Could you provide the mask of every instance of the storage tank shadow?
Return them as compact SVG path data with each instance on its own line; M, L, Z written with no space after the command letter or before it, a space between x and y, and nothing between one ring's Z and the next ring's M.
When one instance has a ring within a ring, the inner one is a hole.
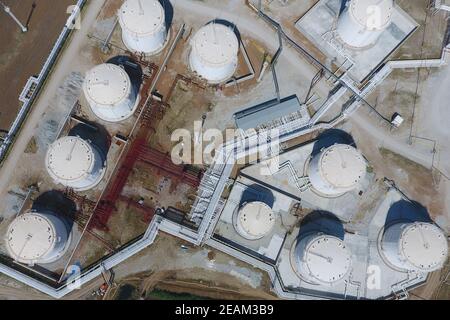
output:
M344 242L345 232L342 222L335 216L329 212L317 211L310 214L304 218L301 224L298 236L292 247L290 256L293 269L299 278L311 284L320 285L332 286L348 278L352 267L352 253Z
M401 200L394 203L390 208L386 217L385 226L388 226L400 221L401 222L424 222L431 223L432 221L427 209L419 203L415 201Z
M163 7L165 14L165 20L166 30L170 30L173 22L174 10L173 6L169 0L158 0L162 7Z
M102 125L92 122L87 122L83 123L74 126L69 132L69 136L78 136L84 140L89 141L96 146L104 163L106 161L108 152L111 144L111 137L106 129Z
M314 144L312 154L310 155L314 157L324 149L337 144L343 144L352 146L357 148L356 143L351 135L345 131L338 129L329 129L321 133L317 138Z
M245 203L255 201L259 201L263 202L272 208L274 203L274 196L272 192L268 189L260 185L256 184L253 184L249 186L243 191L239 204L239 206L241 206Z
M240 43L241 41L241 35L239 30L235 24L227 20L217 18L207 23L206 25L213 24L213 23L217 25L223 25L227 27L233 31L237 38Z
M76 207L75 203L68 199L59 191L48 191L39 196L34 202L31 210L15 218L8 228L6 239L6 245L8 253L15 261L32 266L36 264L48 264L59 260L65 253L69 247L72 238L73 218L76 213Z
M328 235L333 236L342 240L344 239L345 234L345 230L342 222L333 214L329 212L325 211L314 211L306 216L300 223L300 228L298 238L299 238L311 232L321 232Z

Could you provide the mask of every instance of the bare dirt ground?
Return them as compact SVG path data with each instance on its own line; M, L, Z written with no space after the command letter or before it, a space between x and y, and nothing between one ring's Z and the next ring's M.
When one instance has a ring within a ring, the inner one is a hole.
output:
M432 273L429 277L428 281L425 285L410 292L411 299L428 300L432 299L437 300L450 300L450 282L448 277L450 270L449 260L448 259L446 266L442 269Z
M2 44L0 47L0 87L6 89L0 91L0 129L8 130L14 119L21 105L18 98L29 77L38 74L43 65L67 19L68 15L66 12L68 6L76 3L76 0L60 0L56 1L52 0L23 0L19 1L9 0L3 2L10 7L12 11L23 24L26 24L30 13L32 9L32 4L37 3L29 23L29 31L23 34L16 23L1 9L0 14L0 41Z
M116 299L117 288L125 284L131 284L136 287L139 297L155 288L176 293L187 293L206 297L222 299L277 299L269 291L270 284L267 275L263 272L213 249L207 248L195 248L191 247L183 241L168 235L160 233L154 244L137 255L129 259L114 269L116 276L115 280L117 285L109 294L107 299ZM189 246L189 250L185 251L180 248L182 244Z
M406 193L407 196L420 203L427 208L432 218L447 216L445 201L447 190L445 183L439 180L433 172L433 171L389 149L384 145L383 140L376 140L371 136L366 134L366 128L363 128L355 122L352 122L352 127L351 131L357 145L365 155L377 174L377 178L381 179L385 177L389 179L394 180L399 189Z

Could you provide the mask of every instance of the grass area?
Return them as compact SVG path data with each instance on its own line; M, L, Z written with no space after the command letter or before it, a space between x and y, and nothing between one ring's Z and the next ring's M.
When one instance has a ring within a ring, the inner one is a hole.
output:
M120 287L115 299L116 300L134 300L138 299L139 295L137 289L137 288L130 284L125 284Z
M210 300L207 298L187 293L176 293L170 292L163 290L158 289L154 289L154 290L147 294L146 298L152 300Z

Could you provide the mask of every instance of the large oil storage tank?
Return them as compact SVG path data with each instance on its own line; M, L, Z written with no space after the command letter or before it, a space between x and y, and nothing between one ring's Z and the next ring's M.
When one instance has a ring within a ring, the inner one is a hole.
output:
M386 228L381 240L381 248L384 258L393 266L404 271L431 272L441 268L447 259L448 253L448 246L446 237L442 230L432 223L418 222L399 222Z
M330 235L326 235L320 232L314 232L304 236L298 240L294 252L295 260L295 267L297 272L303 280L313 284L332 285L346 277L349 273L351 269L352 261L351 253L342 240L337 237Z
M366 161L359 151L350 145L340 144L336 144L322 150L311 158L309 165L308 173L313 189L322 195L331 197L338 196L355 189L366 175L367 167Z
M364 48L375 44L380 36L391 24L394 11L394 0L350 0L338 19L336 32L338 36L343 43L354 48Z
M31 212L31 211L17 217L9 226L6 237L6 247L9 254L14 260L24 264L33 265L39 263L44 264L54 262L63 255L69 245L70 239L68 230L64 220L54 213L49 211L41 212Z
M217 23L209 23L197 31L191 41L191 50L189 58L190 68L201 77L211 83L219 83L224 82L232 77L237 68L238 60L239 42L234 30L223 24Z
M126 0L118 11L118 17L122 30L122 38L125 45L131 52L138 52L150 55L155 54L162 50L166 42L167 34L165 15L164 9L158 1L154 0Z
M139 101L138 90L132 85L130 77L123 68L111 63L105 63L97 66L87 72L83 86L83 91L93 113L102 120L109 122L120 122L132 116L136 109Z
M258 240L269 234L275 225L275 215L271 208L266 203L258 201L254 201L252 202L244 203L235 213L233 217L233 224L237 232L243 237L248 240Z
M77 136L66 136L54 142L48 149L45 161L47 171L54 181L68 187L72 188L77 191L82 191L92 189L100 182L104 175L106 170L105 160L106 156L99 149L96 145Z

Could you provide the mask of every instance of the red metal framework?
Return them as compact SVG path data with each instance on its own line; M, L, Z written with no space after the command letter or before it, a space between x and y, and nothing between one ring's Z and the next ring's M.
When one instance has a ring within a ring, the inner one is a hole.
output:
M129 176L136 162L145 148L146 143L150 134L156 130L156 122L163 118L165 109L167 105L151 99L149 103L144 106L144 113L141 122L141 126L136 138L132 142L122 163L115 176L109 185L97 207L94 212L93 216L89 225L89 230L94 228L107 231L107 223L110 217L113 213L115 209L115 204L127 182Z
M142 57L134 56L134 59L140 63L144 70L144 81L137 113L143 111L139 128L135 138L133 139L119 168L112 180L107 187L102 198L95 209L87 230L97 229L108 231L107 224L111 216L116 209L115 204L118 200L127 201L129 207L132 206L142 212L146 221L152 218L155 212L154 208L143 206L124 197L121 194L134 167L137 161L150 165L171 176L176 184L181 182L196 188L200 183L202 173L191 170L186 166L178 166L173 163L169 155L148 147L147 142L150 135L156 132L157 124L164 116L166 109L170 107L167 103L162 102L152 98L148 99L151 94L150 88L159 67L154 64L144 61ZM183 80L189 84L193 84L203 88L201 84L194 81L181 75L178 75L174 85L179 80Z
M186 166L178 165L173 163L169 154L163 153L155 149L151 148L147 146L143 146L140 153L138 161L139 161L152 166L165 173L170 175L175 181L175 185L181 182L196 188L200 185L201 177L201 172L197 172L189 170Z
M89 226L90 229L96 228L102 230L108 230L107 223L110 217L116 208L115 207L115 203L119 197L138 158L141 148L145 143L145 139L135 139L132 143L123 162L109 186L103 197L95 210Z

